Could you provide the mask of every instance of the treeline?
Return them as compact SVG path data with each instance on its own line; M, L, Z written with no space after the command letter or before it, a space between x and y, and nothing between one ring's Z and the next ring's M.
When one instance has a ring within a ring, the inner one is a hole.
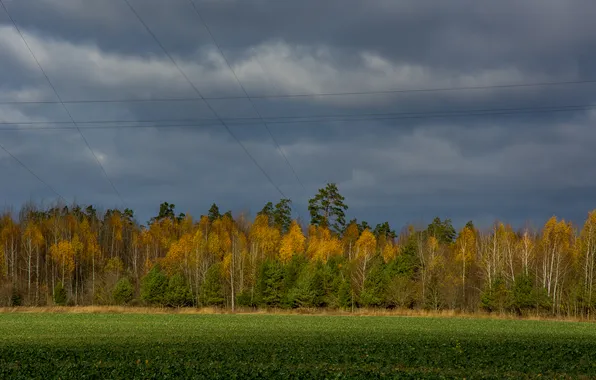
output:
M42 211L29 204L16 215L6 212L0 220L0 304L5 305L87 305L127 304L132 305L245 307L266 308L327 308L350 309L361 307L506 312L590 317L596 307L594 291L594 273L596 246L596 211L591 211L581 229L552 216L538 232L527 229L516 230L498 221L489 229L479 230L470 222L458 232L449 221L436 218L423 230L408 225L398 235L387 222L373 227L364 222L345 220L346 205L335 184L328 184L309 203L310 223L306 226L291 218L291 202L285 198L275 205L269 202L251 221L246 215L221 214L216 204L196 221L190 215L176 214L174 204L162 203L159 214L143 226L136 222L132 210L108 210L100 214L94 207L57 206Z

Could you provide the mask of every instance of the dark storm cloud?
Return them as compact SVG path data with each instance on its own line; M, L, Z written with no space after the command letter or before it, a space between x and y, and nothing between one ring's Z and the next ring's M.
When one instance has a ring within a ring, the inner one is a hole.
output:
M596 84L588 84L461 91L265 99L254 100L263 117L322 116L419 112L427 117L305 123L273 122L268 126L306 187L302 190L263 125L229 121L230 129L305 217L307 199L327 181L337 181L351 206L349 214L375 223L386 219L396 224L428 222L435 215L450 217L459 224L473 218L485 226L497 217L521 225L528 220L538 222L554 213L579 221L594 206L595 114L590 111L430 118L428 112L596 104ZM196 1L247 92L257 95L319 93L475 86L596 79L595 3L583 0L503 2L441 1L249 1ZM67 105L127 205L137 209L142 223L156 211L159 202L168 201L198 216L215 200L225 209L255 212L266 202L281 196L216 118L257 118L256 113L247 99L209 101L217 116L204 102L104 103ZM44 0L6 3L63 100L188 97L197 95L122 1ZM120 203L76 129L53 131L0 131L3 145L68 199L114 207ZM187 1L130 1L204 96L239 96L243 93ZM0 100L56 100L54 95L6 16L0 11ZM1 187L7 204L53 196L4 152L0 160L4 176L12 179ZM61 105L0 105L0 121L69 121ZM84 129L89 121L135 121L158 120L191 120L186 128Z

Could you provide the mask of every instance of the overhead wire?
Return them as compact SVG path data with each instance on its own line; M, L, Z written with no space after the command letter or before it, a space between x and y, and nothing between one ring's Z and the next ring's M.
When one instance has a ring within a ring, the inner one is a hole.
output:
M65 198L52 187L49 183L44 180L31 169L26 165L17 157L7 149L4 145L0 143L0 148L19 164L22 167L26 170L34 177L48 188L60 199L65 203L67 203L66 202Z
M271 184L280 194L284 198L286 198L285 194L280 188L272 179L262 166L257 161L240 140L232 131L224 120L220 116L219 114L213 107L204 97L200 91L188 77L164 46L131 4L128 0L123 0L137 19L161 49L163 52L198 96L200 101L204 102L216 118L235 141L239 144L246 154L259 169Z
M305 116L283 116L266 119L269 124L298 124L350 122L439 118L452 118L482 116L501 116L525 114L536 114L585 111L596 109L596 104L581 105L549 106L508 108L494 108L450 111L402 112L392 113L378 113L321 115ZM226 124L240 126L258 125L263 122L258 118L223 118L221 119L167 119L145 120L112 120L78 121L79 125L90 125L80 129L107 129L130 128L167 128L190 127L207 127L221 125L221 120L225 120ZM71 127L46 127L50 125L69 125L73 123L66 121L0 121L0 125L20 126L12 128L0 127L0 131L15 130L49 130L74 129ZM35 128L23 128L22 126L31 126Z
M203 17L194 0L188 0L193 9L206 30L222 58L233 75L236 81L258 117L262 122L268 134L272 140L278 151L282 156L287 165L291 170L293 174L303 191L307 191L304 186L294 167L293 167L284 151L272 133L267 122L263 118L259 110L256 106L253 100L249 95L246 89L238 77L237 73L233 68L228 59L222 50L205 19Z
M594 109L596 105L588 105L522 108L512 109L495 109L436 112L345 115L295 116L282 116L274 118L263 118L253 101L255 99L271 99L374 95L385 95L405 93L463 91L571 85L596 83L596 80L589 80L474 86L366 91L295 94L260 95L249 95L218 44L193 0L189 0L211 37L214 43L242 89L244 96L207 97L203 96L127 0L124 0L133 12L199 97L140 99L63 100L33 52L23 34L2 0L0 0L1 5L26 46L56 97L59 101L0 101L0 104L12 105L19 104L61 104L71 121L67 122L12 122L2 121L0 124L27 125L72 124L75 128L0 128L0 131L5 130L72 129L76 129L98 164L107 180L122 202L122 197L107 173L82 132L79 124L93 125L81 129L136 128L180 128L202 126L194 120L187 120L190 124L173 124L187 122L182 120L111 121L75 121L66 104L101 103L114 103L203 101L215 115L217 120L239 144L255 164L263 173L280 194L285 195L237 137L230 130L227 122L245 125L263 123L281 153L302 187L302 183L266 124L322 123L327 122L343 122L431 118L444 117L494 116L527 113L571 112ZM221 118L209 103L208 100L231 100L234 99L249 99L259 118ZM50 188L59 198L64 199L61 195L4 147L0 145L2 149L40 181ZM172 124L138 125L114 125L118 123L170 123Z
M108 175L102 164L79 127L65 103L62 100L57 90L31 48L24 35L2 0L0 0L0 4L10 20L15 29L24 43L31 56L32 56L37 66L45 78L49 86L53 92L79 134L101 170L104 176L111 186L123 205L124 201L120 193L113 182Z
M433 93L501 89L508 89L559 86L589 84L596 84L596 79L594 80L586 80L545 82L491 85L427 88L401 89L366 91L338 92L318 93L283 94L269 95L251 95L250 98L254 100L265 99L309 98L316 97L332 97L355 96L382 95L418 93ZM227 96L181 97L159 98L136 98L114 99L86 99L64 100L60 102L49 100L0 100L0 105L53 104L66 104L123 103L177 102L221 100L240 100L248 98L245 96Z

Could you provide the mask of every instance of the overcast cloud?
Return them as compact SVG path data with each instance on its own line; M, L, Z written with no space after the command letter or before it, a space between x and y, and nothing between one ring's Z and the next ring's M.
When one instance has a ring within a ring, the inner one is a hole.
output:
M486 227L497 218L521 226L528 221L538 226L553 214L581 223L588 211L596 207L596 110L586 110L463 117L422 117L348 121L349 115L418 113L596 104L596 83L472 90L336 96L276 97L280 95L378 91L596 80L596 2L585 0L468 1L260 0L195 0L198 7L248 94L259 97L253 101L262 117L284 121L268 126L302 182L301 187L252 107L187 0L129 0L133 6L204 97L228 97L208 102L285 195L293 200L297 214L307 219L307 199L328 182L337 182L350 207L348 215L374 224L387 220L399 229L406 223L426 224L435 216L451 218L458 226L471 219ZM134 208L141 224L155 214L161 201L175 202L178 211L201 215L216 201L223 210L255 213L268 201L277 201L281 195L202 101L66 104L92 149L123 198L125 207ZM195 92L122 0L3 0L63 101L168 98L198 98ZM27 101L53 101L57 99L4 11L0 11L0 130L0 143L67 200L109 208L122 204L60 104L22 104ZM1 194L6 205L20 206L25 201L50 202L57 196L6 153L0 150ZM332 121L299 123L287 116L335 116ZM170 128L138 128L144 121L169 120ZM88 123L115 120L129 123Z

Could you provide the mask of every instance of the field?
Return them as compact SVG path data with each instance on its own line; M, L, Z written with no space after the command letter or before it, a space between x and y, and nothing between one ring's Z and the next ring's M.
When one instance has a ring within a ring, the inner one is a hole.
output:
M119 314L0 313L0 378L321 378L518 378L553 377L576 378L596 376L596 325L590 323L446 318L268 315Z

